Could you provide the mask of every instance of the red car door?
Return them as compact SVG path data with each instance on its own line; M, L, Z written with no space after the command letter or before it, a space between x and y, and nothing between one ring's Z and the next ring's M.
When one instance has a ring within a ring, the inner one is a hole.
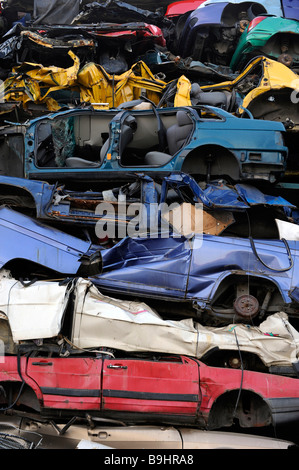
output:
M56 358L33 357L28 359L27 371L27 375L35 381L41 390L43 398L43 407L47 408L64 409L89 410L100 410L101 404L101 377L102 359L88 357L84 358L80 357Z
M158 360L132 359L115 360L117 359L105 359L103 363L103 392L102 411L118 411L148 414L179 415L195 418L200 402L199 375L198 364L190 358L184 357L166 357Z

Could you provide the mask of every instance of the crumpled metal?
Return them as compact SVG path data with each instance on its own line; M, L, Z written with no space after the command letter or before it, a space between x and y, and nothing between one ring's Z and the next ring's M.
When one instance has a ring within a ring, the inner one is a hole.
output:
M125 102L131 101L139 98L144 91L146 91L146 97L157 105L167 84L162 80L156 79L145 63L141 61L136 63L127 71L120 75L109 75L102 66L93 63L89 63L80 68L80 59L70 50L68 54L75 63L69 68L52 67L45 67L40 64L26 63L12 69L12 76L5 80L0 89L0 96L2 102L21 102L25 110L29 103L45 104L49 111L58 111L62 106L52 95L59 90L67 90L79 94L81 103L92 105L96 109L105 109L114 108ZM6 112L5 108L0 106L1 113Z

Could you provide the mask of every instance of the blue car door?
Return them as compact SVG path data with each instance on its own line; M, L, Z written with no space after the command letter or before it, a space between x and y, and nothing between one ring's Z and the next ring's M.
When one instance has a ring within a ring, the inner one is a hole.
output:
M121 291L125 291L129 293L138 293L142 292L146 295L162 296L163 297L185 298L188 284L189 269L192 256L192 242L184 239L171 237L165 238L133 238L127 237L112 248L102 252L103 262L103 271L101 275L93 278L93 282L97 285L114 292Z

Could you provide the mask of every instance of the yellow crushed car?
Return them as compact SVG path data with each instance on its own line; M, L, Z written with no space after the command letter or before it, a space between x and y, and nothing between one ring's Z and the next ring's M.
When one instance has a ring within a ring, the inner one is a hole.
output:
M43 110L47 112L52 111L57 111L69 104L77 106L83 103L92 106L96 109L106 109L118 107L122 103L138 99L143 94L155 104L159 103L163 92L167 84L163 81L155 78L145 63L141 61L136 63L127 71L120 75L109 75L102 66L92 63L87 63L81 69L79 58L70 50L69 54L73 61L73 65L67 69L54 66L48 67L32 63L25 63L12 69L11 76L5 80L0 88L0 114L6 113L16 104L21 105L25 111L31 111L37 109L39 113Z
M299 130L299 114L298 110L299 94L299 76L289 68L280 62L263 57L257 57L249 63L249 64L237 78L231 81L223 82L216 85L210 85L201 87L203 92L221 91L226 91L239 93L242 98L241 102L236 102L236 111L240 116L245 112L244 108L251 112L254 118L279 121L285 123L286 127L291 128L297 127Z

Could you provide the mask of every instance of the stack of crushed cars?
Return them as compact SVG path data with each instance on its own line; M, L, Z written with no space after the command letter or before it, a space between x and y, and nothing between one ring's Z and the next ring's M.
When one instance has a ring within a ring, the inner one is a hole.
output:
M299 427L299 203L298 190L299 152L299 6L292 0L217 1L145 2L54 0L1 1L0 76L0 343L0 399L2 412L42 420L91 423L93 430L98 421L124 426L147 425L185 426L204 430L291 426Z

